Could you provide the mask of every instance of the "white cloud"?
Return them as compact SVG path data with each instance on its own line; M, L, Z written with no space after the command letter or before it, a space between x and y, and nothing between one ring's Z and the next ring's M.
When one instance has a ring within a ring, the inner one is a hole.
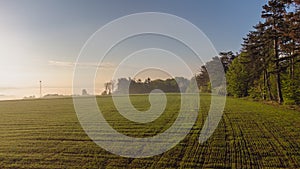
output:
M75 64L73 62L69 62L59 61L50 60L49 62L48 60L48 64L52 66L58 66L69 67L73 67Z
M98 65L98 63L84 62L80 63L61 61L49 60L48 63L49 65L53 66L70 67L74 67L75 65L79 66L90 67L112 68L116 67L117 66L113 63L107 62L101 63L101 65Z

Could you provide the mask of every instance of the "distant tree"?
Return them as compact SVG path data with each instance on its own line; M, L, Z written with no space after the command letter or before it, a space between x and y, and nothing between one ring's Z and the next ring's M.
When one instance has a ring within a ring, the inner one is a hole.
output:
M220 72L222 72L226 73L229 69L229 67L232 62L236 57L236 55L231 51L227 52L220 52L218 56L213 57L211 61L206 62L205 65L201 66L200 70L198 74L197 73L195 77L199 90L202 92L211 92L212 89L223 88L224 88L225 81L225 77L222 76L225 75Z
M152 80L148 77L149 78L145 79L144 83L147 84L149 84L151 81Z
M236 55L231 51L227 52L221 52L219 53L220 57L220 60L223 66L225 73L227 72L232 61L235 59Z
M225 74L225 70L224 65L221 60L218 56L214 56L211 61L208 61L205 65L206 70L209 76L210 83L211 89L212 90L221 86L224 85L225 80L226 80L224 76L223 71Z
M82 96L87 96L88 94L88 93L86 89L83 89L82 92Z
M205 65L201 66L200 71L198 74L196 74L195 78L199 89L201 93L202 92L211 92L210 89L210 80L209 75L205 66L203 66Z
M104 95L104 93L108 94L108 95L112 94L114 87L114 81L112 80L109 82L104 83L105 91L101 94Z
M227 86L228 93L236 97L243 97L248 96L249 85L250 79L249 73L246 66L242 62L243 56L240 56L232 62L232 64L227 72L226 76L228 85ZM240 54L243 55L243 54L244 53Z
M116 81L118 81L117 84L117 88L116 93L121 94L128 94L129 90L129 86L131 81L131 78L125 79L127 78L120 78Z
M190 83L190 80L187 79L183 77L175 77L175 81L176 81L180 91L182 93L186 92L187 89Z

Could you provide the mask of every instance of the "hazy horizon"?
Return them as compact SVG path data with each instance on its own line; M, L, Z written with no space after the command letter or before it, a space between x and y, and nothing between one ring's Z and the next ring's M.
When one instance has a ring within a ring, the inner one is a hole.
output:
M43 94L54 93L70 95L71 93L74 66L78 55L82 47L90 36L101 27L117 18L130 14L147 11L169 13L183 18L194 24L206 34L213 44L218 52L231 50L235 52L239 51L242 40L255 23L260 20L260 16L261 6L266 2L257 0L253 1L242 1L234 0L226 2L214 1L191 1L187 3L179 1L153 1L149 2L131 1L125 4L118 0L110 1L90 1L87 3L83 1L33 1L0 1L0 34L2 38L0 40L1 47L0 54L1 59L0 66L0 75L1 79L0 86L0 100L5 100L9 98L21 98L32 95L39 96L39 81L41 80L43 84ZM127 43L119 48L116 52L112 51L111 56L99 65L96 63L77 63L77 65L92 67L98 66L104 74L96 75L96 91L102 92L104 82L111 80L110 76L118 65L115 60L133 49L141 48L147 46L155 45L176 50L186 57L190 57L187 52L177 47L179 43L166 38L151 36L147 37L140 37L129 39ZM177 62L170 62L168 56L162 61L158 62L155 58L149 60L148 63L163 64L167 63L176 76L188 76L182 73L181 68ZM125 78L132 69L143 68L144 59L137 58L125 64L123 74ZM192 74L197 72L202 63L193 63ZM145 39L150 40L149 43L141 45ZM159 75L151 74L154 78Z

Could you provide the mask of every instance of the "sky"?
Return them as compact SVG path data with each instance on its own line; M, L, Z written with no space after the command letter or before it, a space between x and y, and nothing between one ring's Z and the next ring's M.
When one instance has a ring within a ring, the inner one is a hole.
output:
M185 19L199 28L210 40L218 52L225 51L230 51L238 52L241 47L242 39L260 19L261 7L267 1L257 0L228 0L224 1L216 0L189 0L185 1L173 0L148 1L144 0L114 0L100 1L92 0L88 1L82 0L13 0L0 0L0 79L0 100L12 98L19 98L32 95L39 96L39 81L42 80L43 90L43 94L51 93L66 94L71 94L74 66L79 53L89 37L104 25L118 18L131 14L145 12L158 12L171 14ZM97 74L98 80L96 83L97 88L96 92L100 93L103 88L103 83L111 78L106 73L102 73ZM132 48L144 39L142 37L126 46L121 47L117 53L121 56L128 48ZM107 60L104 64L102 72L106 71L112 73L115 66L114 60ZM177 67L180 67L179 63L169 63L175 72ZM98 66L94 63L81 63L87 66ZM165 42L175 46L177 45L170 40ZM153 38L153 42L157 42L156 37L149 37ZM167 52L156 51L163 55ZM134 68L134 63L127 63ZM137 62L138 59L132 59Z

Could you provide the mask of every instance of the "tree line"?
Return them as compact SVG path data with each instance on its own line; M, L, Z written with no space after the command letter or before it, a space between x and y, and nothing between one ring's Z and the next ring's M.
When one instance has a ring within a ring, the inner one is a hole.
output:
M211 86L211 80L207 68L215 62L221 61L226 74L227 90L227 94L236 97L251 97L257 99L276 101L279 103L292 104L300 104L300 56L299 52L300 38L300 0L270 0L262 7L261 18L264 20L253 26L254 30L250 31L243 40L242 48L239 53L227 52L221 52L219 56L214 58L201 67L199 72L196 78L200 91L205 92L210 92L214 87Z
M300 59L299 55L300 35L300 0L271 0L261 8L263 8L261 16L264 21L259 23L254 26L254 30L249 32L243 40L242 48L240 54L231 62L226 74L228 94L238 97L249 97L275 101L279 103L294 104L300 104Z
M190 80L187 79L183 77L174 77L176 78L171 78L163 80L162 79L158 79L152 80L148 78L143 81L140 79L134 80L136 79L126 78L122 78L118 79L117 86L117 90L113 93L120 94L143 94L152 92L155 89L159 89L165 93L174 93L185 92L190 84Z

